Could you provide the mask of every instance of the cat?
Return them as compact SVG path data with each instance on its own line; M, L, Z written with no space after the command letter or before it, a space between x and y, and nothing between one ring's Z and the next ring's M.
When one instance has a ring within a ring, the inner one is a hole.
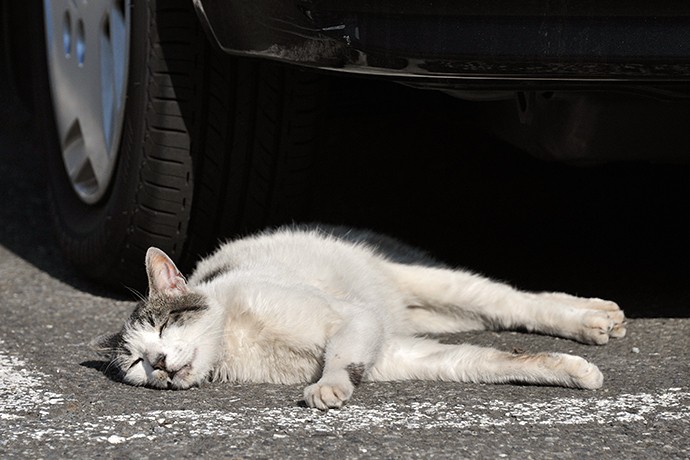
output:
M93 347L107 355L124 383L164 389L186 389L206 381L263 382L289 384L307 383L303 396L308 406L324 410L343 406L360 382L416 379L487 383L528 383L594 389L601 387L604 379L598 368L581 357L557 353L513 353L466 344L450 345L423 336L473 330L526 330L601 345L626 334L624 313L616 303L595 298L580 298L562 293L529 293L438 262L422 251L376 233L336 227L291 227L273 230L222 244L217 251L199 262L188 282L164 251L148 248L145 261L149 287L149 296L138 304L119 332L94 339Z

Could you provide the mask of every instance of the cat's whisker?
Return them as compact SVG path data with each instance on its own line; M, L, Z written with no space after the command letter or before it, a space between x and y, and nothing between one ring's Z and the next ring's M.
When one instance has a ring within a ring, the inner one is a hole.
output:
M108 362L108 363L103 371L102 371L104 375L110 376L113 377L118 377L122 375L122 367L120 363L114 360L112 360ZM115 372L113 370L114 368Z
M125 285L124 288L126 289L135 296L138 300L138 301L145 302L147 298L136 289Z

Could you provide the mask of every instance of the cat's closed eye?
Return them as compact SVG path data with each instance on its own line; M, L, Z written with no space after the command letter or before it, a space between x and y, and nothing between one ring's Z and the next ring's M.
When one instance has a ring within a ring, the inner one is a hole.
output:
M143 358L139 358L130 364L130 365L127 370L129 370L133 368L136 365L143 361Z
M164 329L167 327L170 321L170 317L169 317L165 319L165 320L159 327L159 337L163 338L162 337Z

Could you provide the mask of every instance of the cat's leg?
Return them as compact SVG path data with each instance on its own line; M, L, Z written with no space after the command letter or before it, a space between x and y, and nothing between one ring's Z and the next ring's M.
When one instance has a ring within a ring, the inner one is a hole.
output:
M521 329L569 338L591 344L606 344L611 337L616 338L625 336L625 317L623 311L614 302L593 298L582 298L560 293L530 293L517 290L507 285L464 271L389 263L387 268L404 293L409 307L406 314L412 332L449 332L477 329Z
M323 371L320 380L304 389L304 399L308 406L324 410L331 408L339 408L352 396L354 388L360 383L378 357L386 336L385 320L373 310L350 304L342 304L334 307L341 313L343 319L335 332L330 336L326 345Z
M494 349L465 344L457 345L443 344L427 339L407 337L397 337L390 340L384 348L379 359L367 375L367 380L378 381L401 380L434 380L485 383L523 383L591 389L601 388L604 379L598 368L581 357L558 353L514 354Z

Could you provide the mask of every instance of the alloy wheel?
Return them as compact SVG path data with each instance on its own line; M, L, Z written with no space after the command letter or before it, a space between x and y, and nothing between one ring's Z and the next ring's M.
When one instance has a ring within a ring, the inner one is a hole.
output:
M130 0L44 0L44 15L50 87L52 96L54 115L63 163L72 187L81 200L88 204L95 204L106 194L115 169L122 127L127 87L130 31Z

